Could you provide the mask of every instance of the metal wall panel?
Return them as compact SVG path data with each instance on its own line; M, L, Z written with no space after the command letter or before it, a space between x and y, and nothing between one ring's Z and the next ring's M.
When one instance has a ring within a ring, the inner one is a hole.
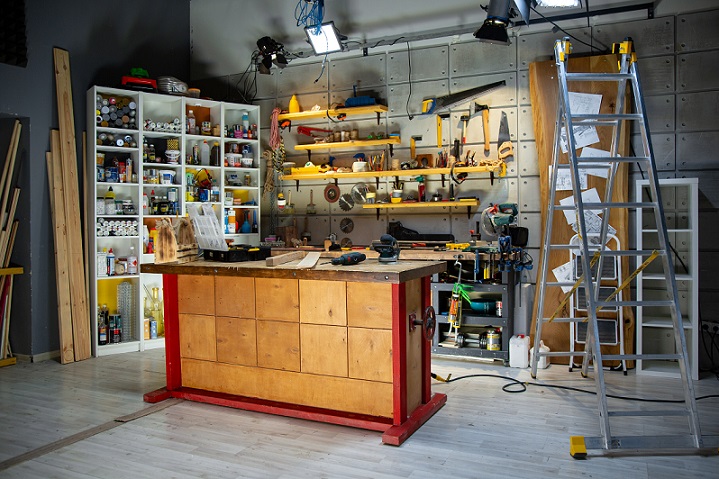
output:
M402 144L401 148L408 150L410 138L413 136L421 136L421 140L416 140L416 154L437 154L436 124L434 116L418 116L411 120L405 117L390 117L388 121L388 131L392 132L399 131L402 139Z
M354 92L352 89L331 91L329 105L331 106L344 105L347 99L354 96ZM385 105L387 104L387 87L382 86L372 88L371 92L377 103ZM374 112L367 115L352 115L352 119L357 118L376 118L377 116ZM384 114L380 114L380 118L384 116Z
M454 93L504 80L506 85L477 98L471 101L488 104L492 107L503 106L515 106L517 103L517 84L516 73L510 73L487 75L479 75L470 77L454 78L450 84L450 93ZM458 105L457 109L469 108L469 100L466 104Z
M277 94L277 81L278 75L274 74L279 71L273 68L270 74L252 74L252 72L248 72L248 77L252 76L256 82L257 90L256 98L274 98ZM232 75L230 78L230 89L235 88L242 75Z
M518 134L517 136L519 140L530 140L535 138L534 133L534 126L531 107L529 106L519 107L518 120Z
M388 87L388 105L389 116L407 115L407 108L411 115L420 115L422 107L422 99L440 96L449 94L449 84L448 80L440 80L436 81L416 82L411 83L411 96L408 103L408 95L410 95L410 84L396 84Z
M519 174L523 177L532 176L539 176L538 161L538 153L536 147L536 143L533 141L520 141L515 148L515 154L518 165Z
M708 91L710 92L692 93L685 93L677 96L677 131L701 131L716 130L718 124L717 120L719 100L719 91Z
M217 77L198 80L193 80L192 87L201 89L201 97L207 97L219 100L234 99L239 96L234 91L234 87L227 85L230 77L225 75Z
M719 236L719 221L717 221L716 211L699 211L698 215L701 228L698 238L700 251L715 250L717 249L717 239ZM714 279L713 285L715 290L719 290L719 283L718 285Z
M252 103L259 106L260 110L260 128L268 128L269 130L270 124L271 114L273 110L276 106L281 108L285 108L287 107L282 105L274 98L269 98L271 99L256 100Z
M386 57L384 53L383 54L363 56L336 60L331 61L329 65L329 77L331 90L347 89L356 84L359 90L369 89L379 86L384 86L386 77Z
M651 139L657 171L674 171L676 166L675 157L675 135L671 133L669 134L651 134ZM641 142L641 136L637 134L631 136L632 147L636 155L641 155L643 148ZM636 168L633 164L632 166Z
M452 45L449 50L449 64L452 77L493 73L500 71L514 71L516 67L517 48L515 44L510 45L506 47L475 41L457 44Z
M612 43L622 42L626 37L631 37L634 43L638 58L670 53L674 52L674 17L662 17L651 19L595 26L594 33L595 39L611 47Z
M717 153L719 150L719 132L713 131L714 132L694 133L682 133L677 136L677 170L696 170L719 169L719 157Z
M521 177L518 181L520 195L519 208L522 213L536 212L540 212L542 208L540 197L540 177Z
M541 220L541 213L521 213L518 218L518 222L519 226L526 227L529 231L528 248L540 248L542 239L541 236L542 227Z
M445 46L411 50L411 81L422 81L447 78L448 69L448 48ZM389 84L409 82L409 74L410 66L408 60L407 49L391 52L387 54L387 75Z
M641 87L644 95L661 94L673 92L675 88L674 80L675 76L674 70L675 66L674 56L662 56L656 57L644 58L637 62L637 66L641 83Z
M645 98L646 108L646 113L649 124L650 132L674 131L675 127L675 99L674 95L661 95L659 96L650 96Z
M716 67L719 63L719 50L684 54L678 55L677 82L677 91L682 92L694 90L698 90L719 89L719 71Z
M677 43L676 48L676 52L686 52L700 50L714 49L719 48L719 35L717 35L717 26L719 23L719 10L714 10L710 11L700 12L677 16L676 39Z
M529 83L529 70L523 70L518 73L519 77L518 86L518 91L519 105L531 105L531 95Z
M277 71L277 96L290 96L294 94L298 94L318 92L326 92L328 88L328 67L322 71L321 63L313 63L294 66L288 66L285 68Z
M564 34L560 32L556 33L549 31L547 32L526 34L519 36L517 41L519 64L519 69L528 69L530 63L540 61L552 60L554 57L554 47L556 40L560 40ZM585 41L589 42L589 28L567 29L567 31L573 35ZM586 53L589 51L589 47L579 42L572 42L573 54Z

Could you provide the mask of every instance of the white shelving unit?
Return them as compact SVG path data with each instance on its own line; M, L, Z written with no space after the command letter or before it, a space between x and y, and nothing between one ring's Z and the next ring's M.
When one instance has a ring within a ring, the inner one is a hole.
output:
M698 308L698 178L659 179L669 240L681 260L674 256L674 265L681 313L687 345L688 360L692 379L698 380L699 313ZM669 308L645 308L637 310L637 354L674 353L675 347ZM637 300L666 299L666 289L662 284L666 279L661 273L661 265L651 265L637 276ZM649 249L656 248L657 227L652 212L639 210L636 219L636 249ZM637 373L680 377L677 362L637 360ZM637 180L635 193L636 201L647 201L648 180Z
M224 236L236 244L258 245L260 241L260 224L261 174L259 129L251 126L260 124L260 107L201 99L94 86L87 91L88 137L87 147L89 187L87 205L89 251L96 252L112 249L117 258L126 258L133 247L139 264L154 262L154 254L145 254L144 225L151 231L158 219L186 215L189 204L211 203L222 227L232 211L236 214L237 230ZM117 286L126 281L132 286L133 319L130 337L123 337L121 343L98 345L97 320L92 320L93 352L95 356L164 347L164 338L145 339L143 327L145 293L155 287L162 288L161 276L146 274L103 276L97 255L92 252L89 256L91 317L95 318L99 307L107 303L110 314L117 313ZM111 186L118 200L126 200L134 206L135 214L107 214L97 209L98 199L103 199ZM135 178L129 175L121 180L106 181L99 176L97 159L103 155L101 159L108 170L117 159L118 166L130 160ZM205 141L211 146L216 142L220 151L218 164L193 164L193 146L200 145ZM138 234L110 236L99 235L98 223L111 221L128 222L136 228ZM242 126L244 112L252 130L252 138L235 137L235 125ZM193 111L199 131L191 134L185 130L188 111ZM245 157L245 164L230 165L225 154L234 152ZM165 152L174 149L181 151L176 164L168 164ZM153 195L160 206L157 212L142 207L145 195L149 204ZM156 161L143 157L145 143L154 146ZM101 144L97 137L110 134L112 145ZM210 130L202 134L203 122L208 122ZM198 180L206 180L202 188L197 186Z

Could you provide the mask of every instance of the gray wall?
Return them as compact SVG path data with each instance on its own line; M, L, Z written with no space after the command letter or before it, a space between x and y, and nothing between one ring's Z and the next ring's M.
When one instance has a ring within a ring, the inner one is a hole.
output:
M19 159L21 195L17 216L21 221L12 260L25 268L25 274L17 279L10 338L14 353L34 356L59 349L56 304L56 293L51 222L44 153L49 149L49 129L58 127L55 93L52 47L59 47L70 51L76 135L78 140L77 152L81 152L81 134L85 127L85 92L92 85L118 86L121 76L137 65L146 68L152 76L170 75L183 79L189 79L190 37L189 1L171 2L147 2L139 0L127 0L123 2L69 0L58 2L28 0L26 8L29 65L25 69L0 63L0 115L4 118L0 125L0 150L4 161L12 125L11 117L24 117L23 148Z
M570 33L588 42L591 35L607 45L631 35L636 45L660 177L700 177L700 304L702 319L717 321L717 287L712 274L719 265L716 242L719 189L719 162L715 153L719 137L719 121L715 112L719 90L719 36L714 27L719 21L719 10L605 24L600 17L593 28L572 28ZM494 157L500 111L506 112L516 149L515 161L509 164L508 176L492 185L487 178L475 174L458 188L461 194L477 195L482 200L478 212L491 202L516 201L521 209L520 223L530 228L530 253L539 260L540 197L529 89L528 69L531 62L549 59L558 33L529 30L514 38L510 47L481 44L472 39L439 38L431 45L410 45L412 92L408 107L411 114L418 114L422 98L452 93L504 78L507 87L479 99L492 107L490 130ZM263 140L269 138L269 113L276 105L286 109L291 95L296 93L303 110L316 104L324 108L351 95L352 84L376 93L390 108L378 127L373 117L346 120L341 126L324 119L302 124L320 128L358 128L361 134L378 130L401 133L402 145L394 149L398 157L407 159L410 135L423 135L417 153L437 153L434 117L416 116L410 121L406 112L409 89L408 46L400 40L394 47L378 51L371 49L365 58L357 52L332 55L323 72L320 63L293 62L283 70L273 69L273 75L258 75L258 103L264 111ZM427 233L453 233L459 241L466 241L480 214L456 210L401 214L391 210L376 220L374 211L353 208L349 213L339 209L337 203L329 205L320 196L327 182L302 182L297 192L294 182L283 184L285 195L290 189L296 207L299 231L304 231L304 209L309 200L309 190L314 190L319 215L309 217L307 225L314 241L320 243L331 231L358 244L367 244L384 232L389 221L400 220L405 226ZM204 82L220 98L236 98L235 86L241 75L234 73ZM468 104L458 107L444 124L444 145L450 144L460 133L459 115L467 112ZM302 165L308 159L291 148L301 139L294 130L283 135L290 160ZM467 147L481 153L481 119L471 119ZM339 221L350 216L356 225L349 235L339 231ZM438 178L429 178L427 192L447 191ZM279 214L273 221L263 218L263 225L284 225L292 220ZM352 153L335 152L336 159L350 163ZM575 55L588 52L588 47L573 41ZM314 153L311 160L316 163L326 161L328 154ZM340 181L341 192L349 192L354 182ZM414 192L416 184L406 179L404 188ZM380 182L380 193L388 192L388 182ZM537 268L526 279L536 281ZM633 183L640 173L633 171L631 177Z

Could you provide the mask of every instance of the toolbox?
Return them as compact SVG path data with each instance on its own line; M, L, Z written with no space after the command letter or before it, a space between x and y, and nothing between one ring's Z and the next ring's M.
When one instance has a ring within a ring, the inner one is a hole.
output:
M263 260L271 256L271 248L267 246L234 245L229 247L228 251L204 250L204 259L206 260L226 262L238 262Z

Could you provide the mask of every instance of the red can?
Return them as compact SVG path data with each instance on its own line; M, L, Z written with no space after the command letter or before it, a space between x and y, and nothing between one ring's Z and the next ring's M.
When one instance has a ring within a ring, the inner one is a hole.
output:
M495 304L496 310L496 315L499 317L501 317L503 312L503 304L501 300L497 300Z

